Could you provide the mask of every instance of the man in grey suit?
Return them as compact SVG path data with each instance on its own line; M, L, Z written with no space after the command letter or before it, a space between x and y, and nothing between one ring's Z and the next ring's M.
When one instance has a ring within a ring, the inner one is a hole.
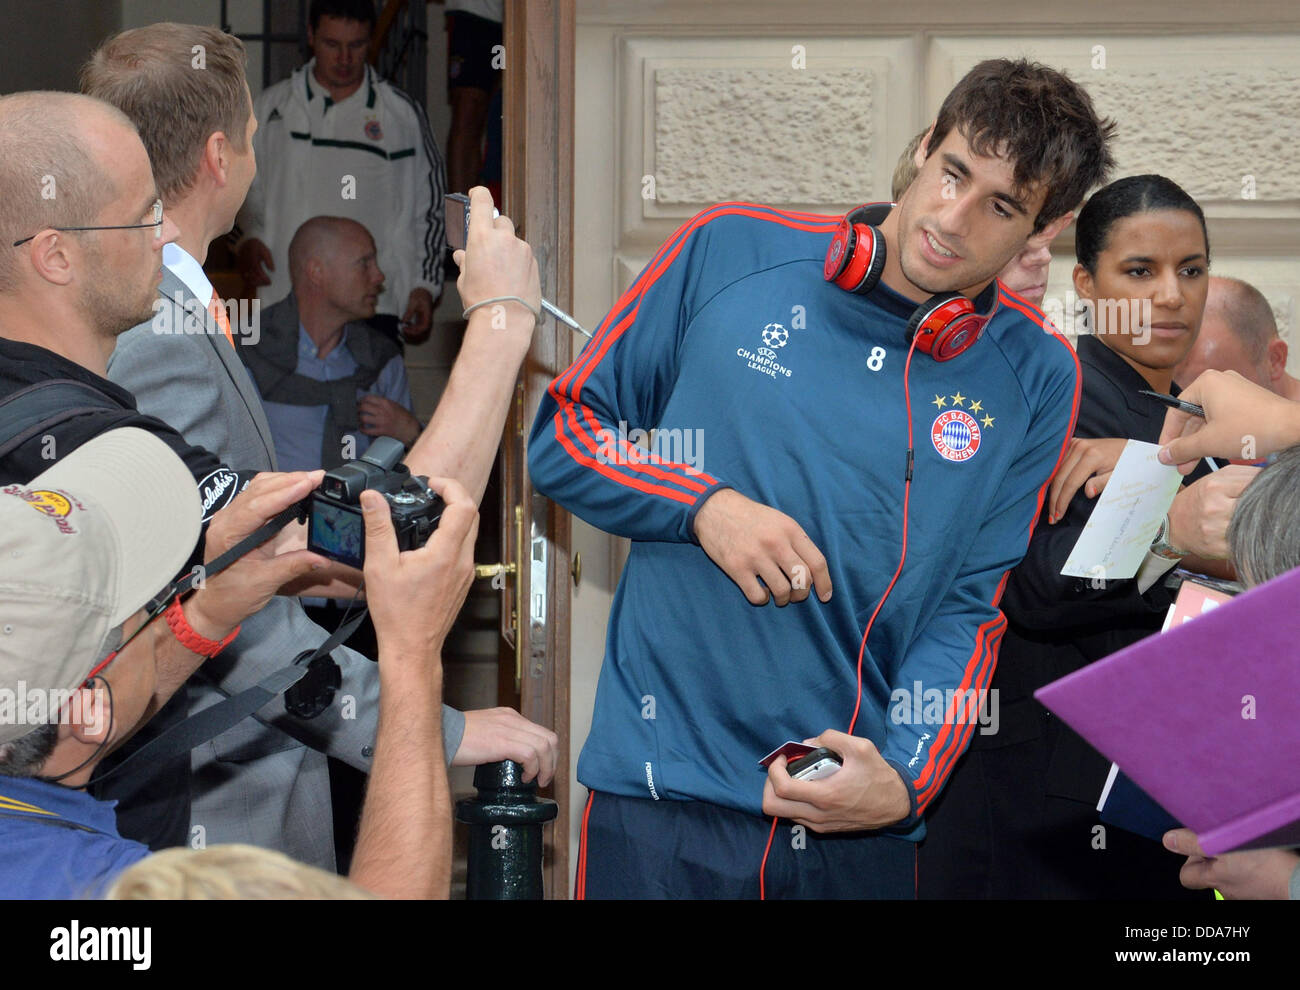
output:
M240 41L213 28L163 23L121 33L101 45L82 72L82 90L116 105L134 121L148 150L166 212L181 232L168 251L154 319L123 334L109 365L109 377L132 391L141 407L239 470L275 470L272 437L257 393L234 348L256 345L256 323L231 327L201 267L211 240L229 230L256 170L251 139L256 123L244 74L245 54ZM289 715L279 700L193 753L192 843L243 842L280 850L300 860L330 868L334 860L326 753L368 772L376 731L378 680L375 664L348 649L333 651L344 678L335 704L311 721ZM540 292L536 261L505 218L476 225L459 288L465 303L507 296L529 301L500 304L504 319L484 308L473 314L446 392L431 422L406 459L413 473L458 479L476 502L482 498L518 371L531 339ZM191 681L191 711L258 682L266 674L321 643L329 634L309 620L296 599L278 598L245 623L241 639ZM555 771L557 736L508 708L471 712L443 711L444 744L454 766L513 758L544 785ZM305 592L338 596L343 582L322 580ZM477 190L474 215L492 217L491 197ZM204 64L197 72L193 53L202 53Z

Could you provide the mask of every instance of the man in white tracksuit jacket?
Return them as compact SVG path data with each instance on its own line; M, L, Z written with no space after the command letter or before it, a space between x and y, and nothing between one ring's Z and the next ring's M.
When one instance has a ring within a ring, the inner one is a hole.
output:
M287 79L266 89L253 104L259 125L253 141L259 170L238 218L240 266L253 285L262 283L258 296L265 307L286 297L290 290L286 248L301 223L320 215L347 217L363 224L375 236L379 266L388 278L376 312L401 316L408 340L420 340L427 334L443 281L445 165L422 108L404 92L378 76L359 53L340 68L339 61L350 57L345 47L323 52L330 31L341 26L358 29L360 22L325 16L312 36L317 56ZM265 275L260 274L267 259L275 267ZM352 75L356 83L337 84Z

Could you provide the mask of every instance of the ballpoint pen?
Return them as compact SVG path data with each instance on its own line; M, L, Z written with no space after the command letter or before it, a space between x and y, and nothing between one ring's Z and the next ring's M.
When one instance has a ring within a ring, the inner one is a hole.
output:
M1177 398L1171 395L1144 389L1138 392L1152 398L1171 408L1205 419L1204 409L1200 406ZM1211 457L1207 456L1203 458L1211 471L1219 471L1219 466Z
M571 316L542 297L541 302L542 308L558 320L583 334L590 339L594 336L587 331Z
M1171 395L1144 389L1138 392L1152 398L1169 407L1205 419L1204 409L1200 406L1177 398Z

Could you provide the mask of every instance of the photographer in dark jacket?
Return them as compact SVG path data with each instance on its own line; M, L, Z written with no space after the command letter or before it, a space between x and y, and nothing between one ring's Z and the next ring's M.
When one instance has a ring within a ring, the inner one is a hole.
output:
M163 246L177 235L175 225L161 213L158 191L145 150L130 120L107 103L77 94L37 92L0 97L0 360L0 400L20 426L14 437L0 437L0 485L24 485L85 443L115 428L136 427L155 435L182 459L196 481L205 524L231 504L252 473L241 475L204 449L192 446L164 422L139 412L132 394L105 378L107 361L120 334L151 315L160 275ZM112 798L129 800L118 817L124 831L158 848L189 842L189 757L180 755L160 767L134 767L115 780ZM240 620L262 608L280 586L309 572L322 559L305 551L273 557L270 543L238 566L263 565L261 582L220 579L185 602L182 610L190 629L211 642L220 642ZM184 683L204 659L168 635L160 644L159 711L113 759L123 757L184 717L187 705ZM70 408L60 396L53 419L31 411L29 403L54 383L64 383L75 397ZM228 547L205 548L201 540L190 563L203 563ZM319 483L318 475L301 475L300 499Z
M1092 335L1081 335L1076 345L1084 379L1074 444L1060 469L1023 562L1011 572L1001 605L1009 621L992 687L998 693L1000 724L995 735L974 735L970 750L928 817L928 837L919 852L919 884L922 898L1171 898L1193 896L1178 884L1177 862L1155 842L1100 823L1096 808L1110 763L1032 698L1033 690L1159 631L1174 594L1163 582L1164 572L1193 550L1202 557L1225 558L1224 533L1233 503L1255 470L1229 467L1212 474L1205 463L1190 474L1138 576L1125 579L1067 577L1060 573L1127 438L1156 442L1165 419L1165 407L1140 391L1175 392L1171 371L1196 341L1207 292L1209 245L1202 210L1178 185L1158 175L1123 178L1095 193L1078 216L1074 284L1090 315Z

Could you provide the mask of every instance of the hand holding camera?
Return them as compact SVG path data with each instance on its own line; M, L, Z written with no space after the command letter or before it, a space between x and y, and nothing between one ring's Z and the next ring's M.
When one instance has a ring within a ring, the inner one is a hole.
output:
M472 499L460 484L450 479L430 479L431 490L443 507L436 531L414 549L402 549L388 499L370 488L361 493L360 503L364 516L366 546L364 571L369 605L378 638L381 677L386 657L436 659L474 578L473 551L478 525L478 512Z
M408 550L423 546L436 527L443 509L443 501L399 461L405 449L401 442L391 437L378 437L361 458L349 462L325 474L319 489L304 506L308 515L308 549L352 567L362 568L365 560L365 528L360 497L363 491L371 490L380 494L388 505L399 550Z
M221 640L246 618L262 609L282 586L327 563L319 554L303 549L284 550L273 539L251 550L210 579L196 582L196 594L185 602L184 608L192 628L209 639ZM230 504L215 514L209 524L204 547L205 564L235 546L286 509L305 500L321 481L323 471L258 474Z

